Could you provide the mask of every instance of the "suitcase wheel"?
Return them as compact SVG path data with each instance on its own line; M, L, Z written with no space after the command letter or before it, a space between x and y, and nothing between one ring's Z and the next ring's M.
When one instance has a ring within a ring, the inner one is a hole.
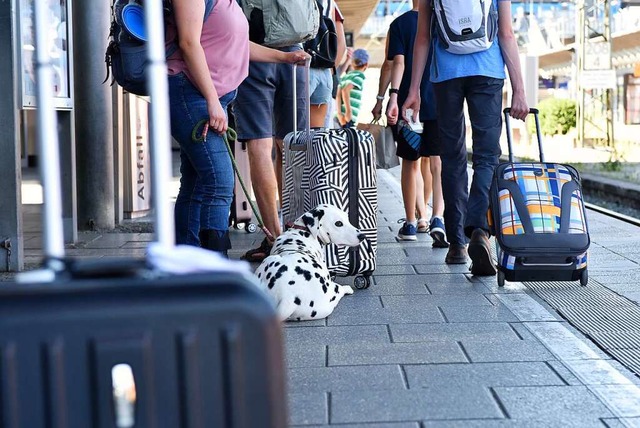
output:
M246 225L246 229L245 229L247 233L255 233L257 230L257 225L253 223L249 223Z
M505 273L500 270L498 270L497 275L497 282L499 287L503 287L505 284Z
M236 223L238 222L234 223L233 227L237 230L241 230L245 228L245 225L242 223Z
M359 275L354 278L353 283L354 287L357 289L364 289L369 288L371 283L370 278L370 276L367 276Z
M586 286L588 282L588 272L586 268L581 272L580 279L580 285L582 286Z

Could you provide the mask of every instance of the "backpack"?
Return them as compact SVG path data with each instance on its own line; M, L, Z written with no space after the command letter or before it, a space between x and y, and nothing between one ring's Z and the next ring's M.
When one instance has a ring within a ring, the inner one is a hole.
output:
M455 54L468 54L487 50L492 44L498 30L498 13L492 0L433 0L433 6L438 37L445 50Z
M126 91L137 95L144 96L148 95L146 69L148 59L147 58L146 46L143 22L144 18L143 10L144 0L114 0L112 6L112 17L109 37L110 41L105 54L105 61L107 68L107 75L103 83L109 79L110 71L114 81ZM177 36L165 41L166 59L178 50ZM172 12L171 0L163 0L163 5L166 29L167 20L171 18ZM210 15L217 0L205 0L204 21ZM131 24L127 27L122 16L134 19L127 21L136 25Z
M334 68L337 55L338 43L338 39L334 21L330 18L331 6L331 0L327 1L327 10L323 11L322 3L317 1L320 16L319 23L319 30L314 38L304 43L304 50L311 55L311 61L310 66L313 68Z
M315 0L238 0L249 23L249 37L252 42L269 47L284 47L302 43L315 37L318 31L320 15L317 4Z

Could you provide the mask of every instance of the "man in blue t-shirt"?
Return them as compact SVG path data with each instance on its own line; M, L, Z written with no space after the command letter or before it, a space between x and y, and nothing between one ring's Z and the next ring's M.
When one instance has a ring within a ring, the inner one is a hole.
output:
M450 264L466 264L468 255L472 260L471 273L475 275L495 275L496 271L491 254L487 216L489 201L489 190L494 169L498 163L501 152L499 142L502 124L502 91L505 77L505 64L509 75L513 92L511 107L511 116L524 121L529 110L526 101L517 45L513 31L511 17L511 0L493 0L492 7L497 8L497 36L487 49L472 53L452 53L447 50L441 36L437 31L432 39L432 27L436 26L431 0L420 0L418 29L414 47L412 79L407 99L401 110L405 118L407 109L420 110L420 83L430 47L433 51L433 58L430 68L430 79L434 86L438 121L442 150L442 179L445 208L444 218L450 247L444 262ZM465 122L463 108L466 99L472 129L473 149L472 161L474 173L470 190L468 190L467 161L465 139ZM448 0L438 0L444 3Z
M387 50L386 59L391 62L389 101L387 107L387 121L392 127L397 145L397 154L402 160L401 182L405 207L406 220L398 233L398 241L416 241L416 232L428 230L433 240L433 247L445 248L449 246L445 234L443 214L444 208L441 181L440 143L436 118L435 97L428 73L423 78L420 86L421 100L420 119L423 129L419 149L415 150L404 137L402 129L398 124L399 108L406 99L411 83L413 48L418 25L418 0L413 0L413 9L401 15L391 23L387 38ZM416 183L422 162L427 162L432 177L433 209L428 228L424 216L426 212L426 196L418 195ZM416 205L420 218L416 219Z

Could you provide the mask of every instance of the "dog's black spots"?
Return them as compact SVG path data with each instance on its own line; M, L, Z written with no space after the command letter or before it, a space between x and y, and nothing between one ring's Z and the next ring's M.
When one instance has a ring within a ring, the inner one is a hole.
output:
M262 275L262 273L258 273L257 277L260 279Z
M321 265L319 264L315 261L312 262L312 267L316 269L321 269Z
M324 278L320 277L319 280L319 282L324 286L322 287L326 287L326 282Z
M293 242L294 241L293 238L287 238L287 240L286 238L282 244L286 246L287 245L291 245Z
M323 283L322 285L323 293L325 293L326 294L328 290L327 286Z
M294 285L295 283L296 282L292 280L287 283L290 285Z
M320 220L324 216L325 212L323 209L319 209L315 208L310 211L310 212L312 215Z
M301 305L301 301L297 296L294 300L294 303L297 305Z
M286 265L282 265L277 271L273 278L275 280L279 279L283 274L284 272L288 271L288 267Z
M297 321L301 321L301 318L299 317L296 318Z
M310 262L304 257L302 257L302 259L303 263L307 264Z
M330 302L331 302L335 301L336 297L337 296L333 296L330 300Z
M302 241L298 239L297 240L296 238L295 243L300 246L304 245L303 241Z
M276 267L280 266L280 263L278 262L272 262L274 263L274 267Z
M310 305L308 306L313 307L314 305L314 301L310 301Z
M311 317L314 318L317 314L317 312L316 311L312 311L311 313Z
M275 276L273 277L272 277L270 281L268 283L268 288L271 289L273 288L276 282L276 276Z
M317 272L314 273L315 278L319 279L320 277L321 279L321 275Z
M302 232L302 236L304 236L306 238L310 238L311 236L311 234L310 233L305 231L306 232Z
M302 217L303 222L305 225L305 226L309 228L314 226L315 224L315 220L313 216L310 216L306 215Z
M298 261L297 259L297 263L302 263L302 260L299 259Z
M334 288L334 292L337 293L339 292L339 287L337 284Z
M270 272L268 272L266 276L267 281L268 280L272 277L272 273Z
M307 270L303 269L299 266L298 265L295 269L295 272L299 275L305 276L304 277L306 281L310 281L312 279L311 272Z

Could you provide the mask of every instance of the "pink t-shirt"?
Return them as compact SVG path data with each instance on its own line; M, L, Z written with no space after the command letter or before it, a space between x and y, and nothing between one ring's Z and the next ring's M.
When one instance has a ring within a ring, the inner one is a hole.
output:
M242 10L235 0L217 0L212 12L204 23L200 41L205 53L211 77L219 97L237 89L241 82L248 76L249 56L249 35L248 22ZM182 52L178 49L167 61L168 73L172 76L183 71L193 83L192 77L182 56ZM170 28L175 23L169 22L167 31L170 38L175 32L175 28Z

